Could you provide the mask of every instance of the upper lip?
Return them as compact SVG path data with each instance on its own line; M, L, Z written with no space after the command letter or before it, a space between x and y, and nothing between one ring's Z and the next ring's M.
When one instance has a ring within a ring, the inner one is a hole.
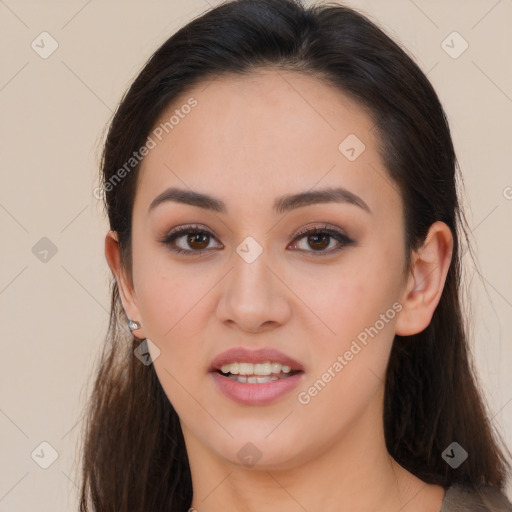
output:
M291 357L273 348L263 348L252 350L242 347L235 347L221 353L214 358L209 368L209 372L219 370L224 364L228 364L234 362L262 363L267 362L276 362L285 365L290 366L293 371L304 371L303 365Z

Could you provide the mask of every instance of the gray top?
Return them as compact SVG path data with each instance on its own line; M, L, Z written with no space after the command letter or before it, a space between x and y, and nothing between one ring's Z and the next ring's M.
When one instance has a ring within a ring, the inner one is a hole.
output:
M496 489L489 487L481 487L478 491L467 488L459 484L453 484L447 489L439 512L512 512L512 505L506 497Z

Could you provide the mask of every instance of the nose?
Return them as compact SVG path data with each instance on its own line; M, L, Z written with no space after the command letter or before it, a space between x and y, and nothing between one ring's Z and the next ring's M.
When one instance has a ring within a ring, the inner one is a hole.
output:
M291 316L290 297L291 293L279 275L279 271L273 270L264 250L255 260L245 259L237 254L233 257L234 267L221 282L222 292L217 309L217 314L220 321L233 327L237 326L241 331L253 333L261 333L285 324Z

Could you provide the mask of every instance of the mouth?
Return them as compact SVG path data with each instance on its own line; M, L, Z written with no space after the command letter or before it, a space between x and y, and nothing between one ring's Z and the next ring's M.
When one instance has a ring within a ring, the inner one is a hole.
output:
M218 390L225 396L238 404L251 405L263 405L272 403L286 396L304 380L305 367L293 358L273 348L269 347L252 350L240 346L231 348L215 357L208 369L210 375Z
M264 384L292 377L298 373L303 373L303 371L298 369L292 369L291 366L282 364L277 362L268 361L261 363L236 362L223 364L220 369L215 370L218 374L235 382L247 384Z

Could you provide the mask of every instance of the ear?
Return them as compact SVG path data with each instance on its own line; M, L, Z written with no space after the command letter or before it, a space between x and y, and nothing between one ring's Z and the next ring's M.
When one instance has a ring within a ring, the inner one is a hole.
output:
M451 261L453 246L453 237L450 229L444 222L438 221L432 224L422 246L414 253L410 271L400 300L402 307L395 326L395 333L402 336L417 334L427 328L431 321L434 312L439 302L444 286Z
M124 310L129 319L136 321L142 324L140 312L137 303L137 299L133 285L127 275L121 261L121 249L119 244L117 232L110 230L105 237L105 256L108 264L114 276L118 286L120 296ZM142 339L146 337L143 334L143 327L133 331L134 335Z

